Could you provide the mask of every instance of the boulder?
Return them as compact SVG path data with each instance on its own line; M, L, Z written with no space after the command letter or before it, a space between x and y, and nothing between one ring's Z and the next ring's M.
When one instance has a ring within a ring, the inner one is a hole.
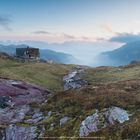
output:
M37 132L36 134L37 127L35 126L21 126L11 125L7 128L6 129L6 140L32 140L36 138L37 138Z
M120 123L124 123L124 122L129 120L129 114L124 110L118 107L112 107L110 108L104 109L100 112L99 113L97 109L96 112L97 113L91 114L93 115L89 116L83 121L82 122L80 126L79 136L81 137L83 136L87 136L92 132L96 132L110 125L114 125L116 122Z

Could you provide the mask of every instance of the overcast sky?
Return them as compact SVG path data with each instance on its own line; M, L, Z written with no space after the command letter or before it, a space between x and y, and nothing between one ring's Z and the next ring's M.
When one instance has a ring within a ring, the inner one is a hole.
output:
M0 0L0 40L36 40L52 42L62 42L74 40L93 41L100 40L104 38L108 38L118 33L136 33L140 32L140 0Z

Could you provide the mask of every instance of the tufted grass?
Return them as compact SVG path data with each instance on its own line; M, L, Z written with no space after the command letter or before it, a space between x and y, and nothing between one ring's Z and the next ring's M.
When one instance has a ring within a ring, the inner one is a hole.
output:
M109 83L121 81L136 79L140 79L140 65L127 65L129 66L119 67L105 67L91 68L87 69L85 75L82 77L86 80L93 85L97 83Z
M62 80L63 76L67 74L70 69L72 69L73 66L71 65L55 64L51 64L36 62L37 63L32 62L28 63L24 63L10 60L6 60L0 59L0 77L13 79L27 81L25 82L29 82L43 86L53 91L58 91L63 90L63 82Z
M43 125L45 125L46 130L45 137L60 137L60 139L66 139L67 136L72 137L78 137L79 133L80 123L89 115L93 114L96 109L101 110L108 107L115 106L120 107L126 110L131 114L134 116L130 116L130 120L122 124L113 125L95 133L90 133L90 137L103 137L107 140L120 140L127 139L131 140L136 139L139 134L140 136L140 73L140 65L131 65L123 67L108 67L88 68L83 76L84 79L88 81L90 85L84 88L76 90L63 91L63 84L62 79L64 75L68 73L69 70L73 68L73 65L48 64L44 63L24 63L8 60L0 60L0 76L2 77L26 81L40 85L48 88L54 91L54 95L48 98L48 102L42 105L39 105L39 107L43 113L47 115L48 111L52 111L50 119L46 120ZM71 118L67 123L60 127L59 124L60 119L65 116L67 116ZM50 126L54 122L54 130L49 130Z

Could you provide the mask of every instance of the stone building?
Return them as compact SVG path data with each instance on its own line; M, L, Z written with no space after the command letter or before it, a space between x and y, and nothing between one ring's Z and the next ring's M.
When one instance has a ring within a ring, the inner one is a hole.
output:
M16 56L17 58L26 59L38 60L40 56L39 49L37 48L32 48L29 47L25 48L16 48Z

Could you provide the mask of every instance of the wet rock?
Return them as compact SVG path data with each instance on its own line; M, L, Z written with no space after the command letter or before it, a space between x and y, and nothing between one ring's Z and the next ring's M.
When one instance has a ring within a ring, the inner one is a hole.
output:
M61 126L67 122L70 118L68 117L64 117L60 119L60 126Z
M5 133L5 129L1 129L0 127L0 140L6 140Z
M35 126L22 126L10 125L6 130L6 140L32 140L36 138L37 138L37 132L36 134L37 127Z
M87 81L86 81L82 79L81 80L81 75L84 73L85 69L85 67L78 67L74 69L70 72L69 73L68 75L64 76L63 80L64 82L64 90L75 89L80 88L88 84Z
M82 122L80 126L80 129L79 136L87 136L92 132L96 132L103 128L107 127L107 126L115 124L115 122L123 123L124 122L128 120L129 120L129 116L127 112L124 110L118 107L113 107L105 109L104 110L100 112L99 113L97 109L96 112L97 113L92 114L94 115L89 116L83 121Z
M0 96L0 108L4 108L8 106L9 104L7 103L11 101L11 98L8 96Z

